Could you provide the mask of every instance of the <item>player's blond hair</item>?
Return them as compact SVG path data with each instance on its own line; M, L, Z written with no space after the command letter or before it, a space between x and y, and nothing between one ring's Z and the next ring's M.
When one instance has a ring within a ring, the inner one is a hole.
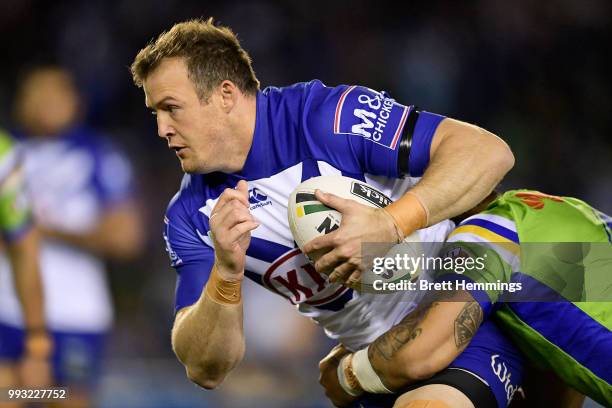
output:
M175 24L170 30L161 34L155 41L151 41L147 46L140 50L131 66L131 71L135 85L141 87L148 75L156 69L164 58L178 57L183 58L187 66L189 77L194 84L199 97L203 99L208 98L213 88L225 80L231 80L245 94L254 95L259 88L259 83L251 64L251 59L248 54L241 46L236 36L230 28L214 25L212 17L206 20L195 19Z

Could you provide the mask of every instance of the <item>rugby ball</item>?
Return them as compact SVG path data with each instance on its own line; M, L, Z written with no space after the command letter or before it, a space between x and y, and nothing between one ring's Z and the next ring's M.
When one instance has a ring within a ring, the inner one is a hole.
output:
M346 199L350 199L367 206L379 208L387 207L392 201L385 194L365 182L347 177L339 176L320 176L309 179L298 185L289 197L288 208L288 222L295 241L301 250L312 239L334 231L340 227L342 219L340 212L321 203L315 198L315 190L319 189ZM372 244L364 245L363 249L368 252L379 252L379 256L392 256L409 252L416 257L421 251L419 234L415 232L408 236L400 246L389 244ZM371 286L374 280L381 279L390 282L407 279L415 279L420 271L401 268L391 268L382 273L365 272L362 276L362 286ZM309 259L312 263L325 253L325 250L321 250L316 253L311 253ZM363 253L363 258L367 259L368 255L375 255Z

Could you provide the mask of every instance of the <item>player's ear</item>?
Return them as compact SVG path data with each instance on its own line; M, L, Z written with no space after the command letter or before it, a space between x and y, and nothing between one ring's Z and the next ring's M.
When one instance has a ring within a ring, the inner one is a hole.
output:
M220 85L219 90L220 88L220 94L221 98L222 108L227 112L231 111L236 102L238 96L239 90L233 82L228 80L224 80Z

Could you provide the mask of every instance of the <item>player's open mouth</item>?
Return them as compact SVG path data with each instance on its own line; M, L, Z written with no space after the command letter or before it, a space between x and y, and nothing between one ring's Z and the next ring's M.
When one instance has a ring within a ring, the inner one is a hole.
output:
M172 150L174 150L176 155L180 157L181 156L181 152L184 151L185 147L179 146L175 146L177 147L171 147Z

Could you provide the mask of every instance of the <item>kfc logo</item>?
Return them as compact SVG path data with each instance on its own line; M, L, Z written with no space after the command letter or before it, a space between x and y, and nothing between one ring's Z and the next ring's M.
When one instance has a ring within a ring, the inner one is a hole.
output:
M336 299L349 289L341 285L329 283L326 276L317 272L314 267L300 250L296 248L284 254L275 261L268 269L263 276L263 281L266 286L273 291L286 298L293 304L306 303L312 305L321 305L332 301Z

